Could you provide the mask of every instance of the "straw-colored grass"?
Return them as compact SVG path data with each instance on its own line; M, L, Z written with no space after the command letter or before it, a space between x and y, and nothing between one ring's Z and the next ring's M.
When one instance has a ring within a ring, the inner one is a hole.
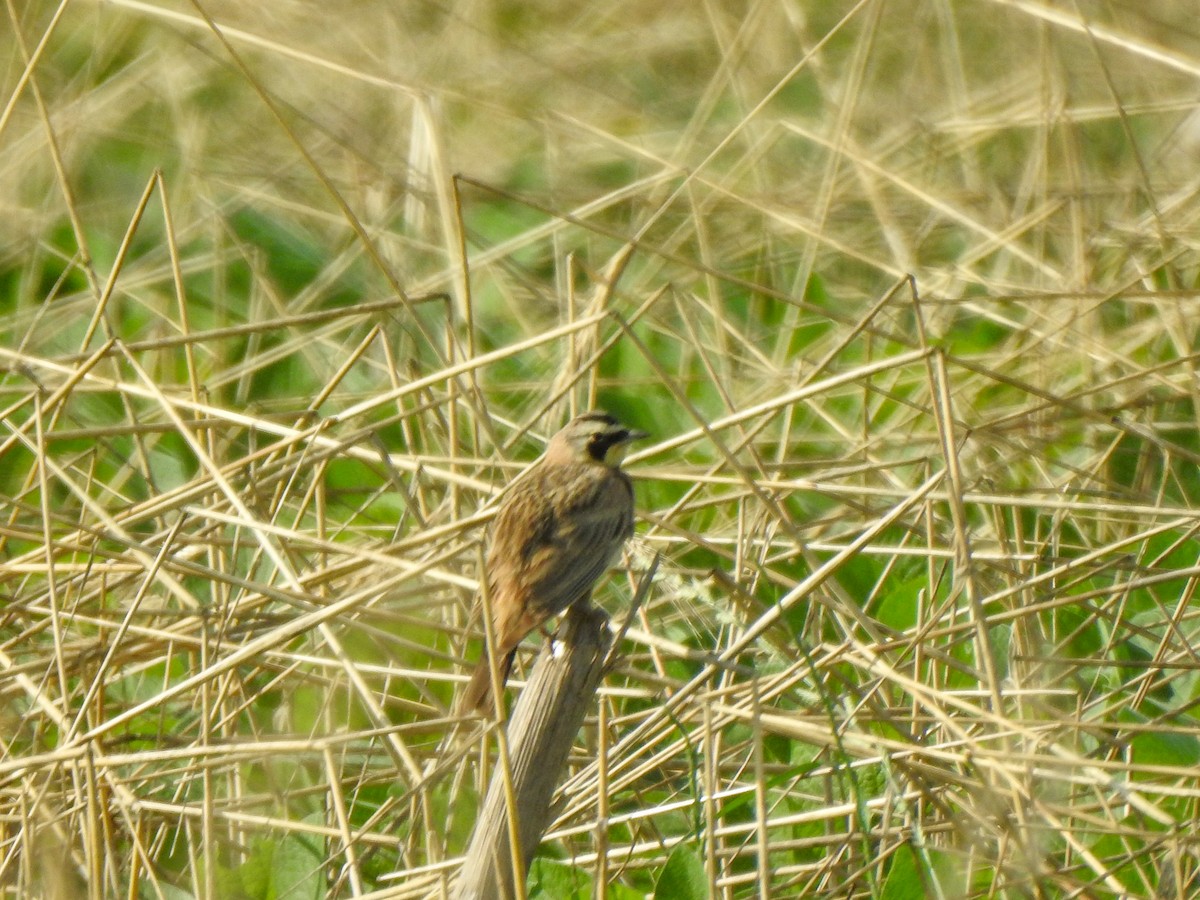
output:
M571 410L602 406L655 436L629 463L639 485L639 535L596 597L615 621L656 553L662 564L577 747L528 890L539 897L1191 897L1199 890L1200 661L1196 335L1200 40L1188 5L1024 2L269 4L76 0L5 5L0 112L0 892L18 898L448 897L495 754L495 740L453 741L452 697L481 639L471 609L485 527L499 492Z

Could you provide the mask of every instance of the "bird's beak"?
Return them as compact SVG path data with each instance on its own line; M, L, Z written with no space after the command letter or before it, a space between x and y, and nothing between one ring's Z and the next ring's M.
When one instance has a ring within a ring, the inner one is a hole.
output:
M627 443L651 437L649 433L644 431L634 429L630 429L626 431L625 435L622 439L622 443Z

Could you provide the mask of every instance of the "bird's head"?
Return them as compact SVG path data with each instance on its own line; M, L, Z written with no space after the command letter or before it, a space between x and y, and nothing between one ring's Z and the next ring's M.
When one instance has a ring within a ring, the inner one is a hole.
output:
M551 464L584 463L618 467L624 459L631 442L649 436L644 432L626 428L618 420L604 412L594 411L577 416L552 438L547 448L546 458Z

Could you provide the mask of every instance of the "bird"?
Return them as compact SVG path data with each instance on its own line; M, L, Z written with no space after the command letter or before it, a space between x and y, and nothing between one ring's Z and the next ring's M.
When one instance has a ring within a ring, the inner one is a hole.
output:
M634 495L631 480L620 467L632 442L649 436L644 432L628 428L606 412L594 411L577 416L551 438L542 457L517 478L500 505L493 526L484 568L500 683L507 681L519 643L531 632L575 604L589 602L595 583L616 558L633 531ZM490 657L485 650L459 700L458 712L490 715L494 710Z

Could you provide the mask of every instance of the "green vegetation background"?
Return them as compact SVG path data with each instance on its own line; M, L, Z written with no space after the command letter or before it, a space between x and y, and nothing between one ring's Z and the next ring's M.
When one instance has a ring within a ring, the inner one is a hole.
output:
M531 896L1188 896L1195 882L1198 722L1196 337L1200 39L1185 4L959 2L256 4L110 1L6 6L0 90L0 594L0 888L12 897L436 897L448 891L489 766L485 744L446 750L454 685L477 646L471 594L486 505L573 408L604 406L655 437L633 464L643 518L627 564L597 598L616 613L655 552L665 561L603 700L610 758L599 759L596 722L580 737L561 819L530 877ZM680 692L720 653L730 665ZM612 767L602 802L592 776Z

